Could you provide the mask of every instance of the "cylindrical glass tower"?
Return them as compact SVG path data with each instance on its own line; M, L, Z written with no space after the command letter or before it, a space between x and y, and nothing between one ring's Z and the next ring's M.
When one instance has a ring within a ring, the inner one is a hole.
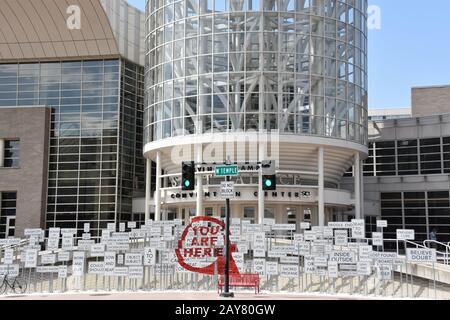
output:
M275 216L279 215L282 222L293 205L300 205L294 210L316 213L323 217L325 211L331 217L331 209L324 206L338 206L345 211L355 207L356 216L361 214L362 182L354 182L358 187L351 194L339 189L340 180L349 167L355 166L355 179L361 180L361 161L367 154L367 0L156 0L147 2L146 112L145 116L145 156L152 160L159 159L157 183L163 183L161 193L157 192L156 207L174 211L179 217L179 208L190 208L189 199L173 188L179 187L176 176L180 173L180 163L173 163L173 149L180 145L204 146L219 134L234 136L256 133L278 132L279 140L277 174L290 176L279 180L283 196L294 189L302 194L309 187L311 198L281 199L270 194L265 195L265 205L274 205ZM247 206L253 202L258 204L259 217L263 214L263 199L249 170L241 183L244 193L253 188L247 196L242 196L243 207L236 208L242 217L253 210ZM203 177L197 185L197 198L192 200L198 213L209 202L215 215L220 215L219 200L209 197L197 200L216 188L218 182L211 177ZM200 152L185 160L202 160ZM258 161L267 160L259 154ZM284 206L287 201L292 203L290 207Z
M187 0L181 1L161 0L148 2L147 83L146 143L181 135L248 130L270 130L279 129L282 134L308 135L330 137L358 142L365 144L367 128L367 71L366 0L268 0Z

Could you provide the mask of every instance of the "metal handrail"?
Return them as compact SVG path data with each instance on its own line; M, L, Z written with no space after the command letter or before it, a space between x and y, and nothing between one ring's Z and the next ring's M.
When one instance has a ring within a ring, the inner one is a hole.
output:
M447 244L434 240L424 240L424 242L423 242L426 247L426 243L435 243L439 245L443 246L447 248L450 248L450 242Z
M449 263L450 244L450 241L447 245L441 242L439 242L435 240L426 240L423 242L425 246L428 243L434 243L438 245L444 246L446 250L445 254L436 250L437 253L440 253L444 255L444 260L446 265L450 264Z

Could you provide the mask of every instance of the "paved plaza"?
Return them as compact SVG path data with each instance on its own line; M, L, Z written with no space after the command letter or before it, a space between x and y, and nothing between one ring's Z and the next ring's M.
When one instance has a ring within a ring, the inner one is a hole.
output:
M234 299L229 299L221 298L216 292L176 292L172 291L170 292L87 292L79 293L75 292L48 294L14 295L0 297L0 301L15 300L142 300L220 300L226 301L245 300L261 301L268 300L369 300L361 296L340 296L313 294L296 294L282 293L278 294L268 293L257 294L244 292L236 293Z

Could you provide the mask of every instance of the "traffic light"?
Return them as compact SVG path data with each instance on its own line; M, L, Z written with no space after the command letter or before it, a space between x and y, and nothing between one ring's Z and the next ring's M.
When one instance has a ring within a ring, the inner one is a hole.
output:
M262 164L262 190L265 191L275 191L277 187L277 183L275 167L275 162L273 161L263 161Z
M266 191L275 191L276 189L276 175L263 175L263 190Z
M191 162L183 162L182 165L182 190L185 191L191 191L195 190L195 165L194 161L189 161Z

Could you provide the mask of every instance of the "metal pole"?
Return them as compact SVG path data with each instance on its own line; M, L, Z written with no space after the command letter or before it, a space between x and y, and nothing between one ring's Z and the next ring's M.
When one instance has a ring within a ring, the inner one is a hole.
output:
M225 258L224 283L224 292L220 293L222 297L231 298L235 297L233 293L229 291L229 278L230 246L230 200L228 197L226 200L226 228L225 251ZM229 175L228 177L227 175L226 181L228 182L231 180Z
M437 299L436 281L435 267L435 263L433 261L433 275L434 289L435 299Z

